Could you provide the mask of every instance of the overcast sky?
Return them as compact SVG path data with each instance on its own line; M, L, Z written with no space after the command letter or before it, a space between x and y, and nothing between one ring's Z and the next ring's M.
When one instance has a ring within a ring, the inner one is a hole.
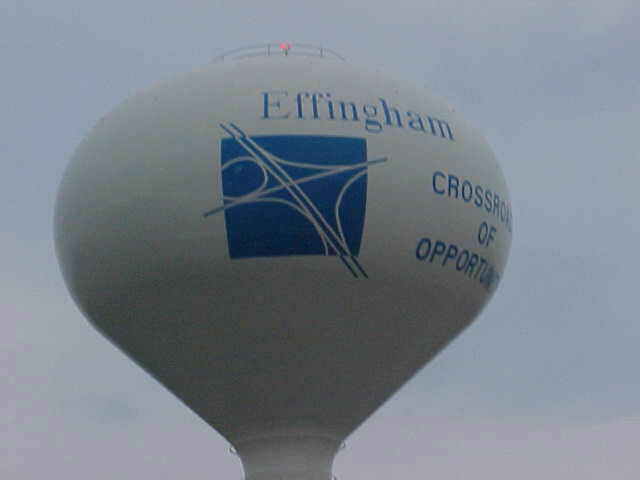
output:
M0 196L2 264L0 271L0 479L241 479L243 469L220 436L92 329L71 301L60 275L52 244L52 210L62 172L76 146L100 117L134 92L208 63L216 55L231 48L266 41L303 41L334 48L353 63L380 68L387 76L440 95L485 133L501 164L511 190L515 229L510 261L499 290L480 318L352 436L333 469L340 480L434 479L633 479L640 473L640 323L639 318L640 206L640 3L632 0L530 1L275 1L56 1L0 0L0 166Z

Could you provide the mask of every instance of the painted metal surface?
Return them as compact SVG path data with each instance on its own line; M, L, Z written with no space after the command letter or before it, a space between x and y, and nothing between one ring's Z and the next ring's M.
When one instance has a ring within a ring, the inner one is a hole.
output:
M491 150L480 135L440 101L330 58L271 57L216 64L135 95L101 120L74 153L60 188L55 215L56 248L67 285L83 313L101 332L230 441L240 453L248 478L329 478L333 455L343 440L476 317L496 289L503 273L511 241L512 217L506 183Z

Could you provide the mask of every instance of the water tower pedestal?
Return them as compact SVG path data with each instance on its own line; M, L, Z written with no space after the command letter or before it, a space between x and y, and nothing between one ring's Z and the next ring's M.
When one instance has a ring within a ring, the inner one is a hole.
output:
M342 443L340 439L323 436L287 434L283 435L271 435L249 438L240 442L236 442L235 448L242 461L245 473L245 480L330 480L332 476L332 468L333 460Z

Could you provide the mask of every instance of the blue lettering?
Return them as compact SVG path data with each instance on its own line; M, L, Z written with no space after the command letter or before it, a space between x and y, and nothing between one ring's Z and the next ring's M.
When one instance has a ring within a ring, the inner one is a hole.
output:
M491 241L495 240L494 234L496 233L496 229L495 226L492 225L490 229L487 241L487 247L491 242Z
M500 274L495 270L492 269L492 273L491 278L487 285L486 286L487 290L490 290L490 288L494 283L496 284L498 283L500 278Z
M462 196L463 200L467 203L472 200L473 191L473 187L471 183L467 180L464 180L462 184ZM468 192L468 194L465 193Z
M329 119L333 120L335 119L334 112L334 106L332 100L329 100L330 97L331 99L331 95L328 91L325 96L325 97L327 100L329 116Z
M270 115L270 108L274 108L280 111L281 105L280 100L276 100L272 101L269 97L271 95L280 95L287 96L289 92L283 91L271 91L269 92L262 92L263 98L263 114L262 118L266 119L273 118L281 118L281 119L289 117L289 113L284 113L279 116Z
M479 276L478 275L480 272L485 270L487 266L487 260L482 257L481 256L479 268L474 276L474 280L475 279Z
M488 247L489 245L495 238L494 234L496 233L496 228L492 224L491 228L486 222L482 222L479 228L478 232L478 236L477 238L480 244L485 247Z
M475 188L475 198L474 203L477 207L481 207L483 202L482 198L483 194L483 189L480 185L476 185Z
M458 248L454 244L450 244L442 263L443 267L446 264L449 259L452 259L456 257L458 253Z
M458 198L458 192L459 178L454 175L449 175L448 190L448 196L450 197L452 196L451 192L455 189L455 198Z
M445 174L441 172L437 171L433 173L432 183L434 192L441 195L445 194L445 189L439 190L438 189L436 185L436 177L441 177L444 179L446 178Z
M437 264L433 260L438 256L443 256L442 260L437 262L445 269L448 263L457 271L482 285L489 291L493 285L499 281L500 276L489 262L483 257L466 249L460 250L458 246L454 244L448 244L444 241L438 240L433 241L427 237L420 239L416 247L415 255L417 260L422 261L428 261L433 264ZM486 225L487 232L486 237L490 238L492 232Z
M431 262L433 262L433 260L436 255L440 255L444 253L446 248L446 244L439 240L435 243L433 251L429 260Z
M288 97L288 91L272 91L262 92L261 119L280 119L295 118L300 120L311 119L338 120L358 122L363 123L366 131L372 133L380 133L386 126L404 128L405 122L412 131L425 133L427 121L431 134L455 142L452 126L446 120L427 115L421 115L413 110L401 110L391 104L384 97L378 97L378 104L363 104L352 101L333 99L330 92L311 91L299 91L290 99L286 99L286 109L284 97ZM463 197L466 202L471 202L472 193L468 190L473 186L465 184L463 188ZM378 112L384 118L378 118Z
M418 113L411 111L407 111L407 115L410 119L408 123L409 127L413 129L413 130L425 132L424 124L422 119Z
M392 126L391 117L391 110L395 115L398 127L403 127L401 119L400 112L396 108L388 106L385 99L379 98L380 102L381 102L385 118L386 125Z
M382 129L382 125L379 121L375 119L377 116L377 106L367 104L363 106L363 112L365 115L365 130L374 133L379 133Z
M477 254L473 253L467 265L465 270L465 274L467 274L470 276L472 275L474 268L475 267L477 263L479 258Z
M460 271L464 270L469 260L470 254L468 250L464 250L460 255L457 260L456 263L456 270ZM465 261L460 262L463 257Z
M435 126L439 126L440 134L443 138L447 138L446 137L444 129L445 126L450 140L454 140L452 132L450 127L446 121L442 120L432 117L428 116L427 119L431 128L432 135L437 135L437 132Z
M431 240L428 238L424 238L422 239L421 239L417 246L416 251L416 258L421 261L426 259L428 257L431 247ZM425 245L426 247L426 253L424 250Z
M497 221L504 225L509 234L512 229L512 212L510 206L507 201L498 194L489 189L474 183L470 180L447 172L439 171L434 171L432 178L432 188L435 193L439 195L446 195L450 198L461 199L465 202L482 209L496 217ZM486 246L494 239L495 227L490 227L493 229L491 235L483 236L483 240L482 244Z
M318 111L318 98L322 98L324 94L320 93L313 93L312 96L312 106L313 116L314 120L319 118Z
M487 223L486 222L482 222L479 228L478 234L478 238L477 238L480 244L481 245L485 246L485 244L488 234L488 230L489 228Z
M360 120L358 118L356 106L353 102L348 102L340 101L339 103L341 111L342 119L343 120L347 120L346 109L346 105L350 105L351 106L352 116L351 121L356 121Z
M485 193L485 208L488 213L491 213L492 203L492 195L491 190L487 189Z
M484 272L480 275L478 281L482 284L486 284L487 287L489 283L490 284L491 277L493 276L493 268L489 267L490 268L486 268Z
M308 92L300 92L296 95L297 113L297 118L299 119L303 119L303 111L302 106L303 100L302 102L302 97L303 93L306 97L310 96Z

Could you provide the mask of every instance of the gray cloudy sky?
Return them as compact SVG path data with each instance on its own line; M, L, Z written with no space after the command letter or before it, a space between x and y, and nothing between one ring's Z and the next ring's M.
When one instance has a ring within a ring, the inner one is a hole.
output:
M499 292L478 320L350 438L334 469L340 479L436 478L441 479L633 479L640 471L639 293L640 197L640 61L640 3L632 0L532 1L252 1L153 0L111 2L0 0L0 90L1 214L0 325L0 479L240 479L241 466L218 435L93 330L73 305L61 278L52 246L52 207L62 171L77 144L103 114L136 91L209 62L218 53L239 46L266 41L306 41L335 48L354 63L379 67L390 76L440 95L483 130L501 162L512 192L515 232L510 262Z

